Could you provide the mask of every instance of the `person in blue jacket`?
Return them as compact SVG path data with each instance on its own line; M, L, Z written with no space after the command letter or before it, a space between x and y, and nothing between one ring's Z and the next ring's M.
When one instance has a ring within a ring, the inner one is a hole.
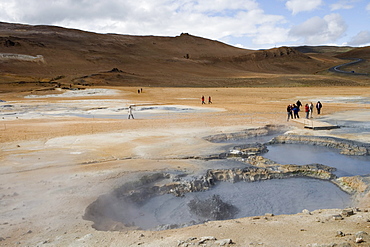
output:
M294 119L299 118L299 112L300 110L298 106L294 104L293 105L293 109L292 109L294 117Z

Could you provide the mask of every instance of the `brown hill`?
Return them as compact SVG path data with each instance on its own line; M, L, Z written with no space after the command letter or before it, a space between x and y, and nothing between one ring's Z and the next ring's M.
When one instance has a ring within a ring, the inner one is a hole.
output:
M341 54L349 51L355 48L348 46L337 47L339 46L299 46L294 48L303 53L315 54L319 53L320 54L324 54L333 56Z
M293 74L295 78L304 75L305 79L298 83L303 85L307 84L307 75L311 76L330 67L341 63L341 60L332 56L305 54L294 48L284 47L257 51L238 48L216 41L185 34L174 37L136 36L112 34L100 34L52 26L34 26L18 24L0 23L0 84L5 85L23 85L52 86L57 83L67 84L139 86L254 86L267 83L273 86L292 85L286 78ZM315 77L308 80L315 84L323 80L329 83L349 84L347 79L320 78Z
M339 54L335 57L342 58L357 58L366 59L370 59L370 46L366 46L368 47L364 47L354 48L344 53Z
M335 57L343 59L347 59L348 60L344 62L350 62L351 60L358 59L362 59L362 61L361 62L350 65L341 68L347 71L354 71L357 73L363 73L370 74L370 60L369 62L370 56L370 48L369 46L367 47L362 47L351 49L351 50L344 53L339 54Z

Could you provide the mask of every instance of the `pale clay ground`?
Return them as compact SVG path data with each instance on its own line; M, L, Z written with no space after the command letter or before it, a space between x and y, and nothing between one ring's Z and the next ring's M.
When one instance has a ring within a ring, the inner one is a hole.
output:
M103 109L126 107L130 104L154 105L158 104L213 108L209 111L177 114L173 113L154 118L127 120L127 110L121 110L122 119L83 118L67 116L43 116L29 112L17 118L12 115L4 115L0 122L0 241L0 246L170 246L177 246L179 240L186 240L192 237L214 236L218 239L232 239L234 246L305 246L348 242L355 246L370 246L368 241L358 245L354 244L354 234L359 231L370 232L370 213L364 212L370 205L368 196L358 202L362 211L341 221L331 219L332 215L340 213L342 209L318 210L308 214L284 215L211 222L180 229L161 231L140 231L108 232L93 230L91 222L81 219L86 207L100 195L108 193L126 182L135 180L144 172L172 170L197 171L197 164L188 160L175 159L190 155L213 154L222 149L222 145L205 141L202 137L223 132L233 132L273 124L287 125L293 128L291 132L312 135L331 135L331 131L314 131L303 128L300 124L286 121L286 105L300 100L304 103L321 100L323 104L323 116L341 111L348 111L349 119L353 110L370 110L370 105L334 99L361 97L370 98L370 88L336 88L143 88L143 94L137 94L137 88L116 88L114 94L91 95L67 97L26 97L28 93L0 95L0 99L7 101L2 103L23 107L36 104L47 105L41 111L50 104L83 106L86 100L104 100ZM200 96L212 96L213 104L200 105ZM370 142L370 133L362 133L361 141ZM358 140L358 135L349 135L345 138ZM337 231L342 231L346 236L336 237ZM369 121L369 114L365 114L361 120ZM92 104L84 106L89 109L100 105ZM213 246L209 241L207 246Z

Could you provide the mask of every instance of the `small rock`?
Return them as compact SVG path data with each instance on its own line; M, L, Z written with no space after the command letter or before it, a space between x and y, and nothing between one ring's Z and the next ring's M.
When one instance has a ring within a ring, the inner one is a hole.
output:
M231 239L221 239L223 240L219 240L215 242L215 244L219 244L220 246L224 246L228 244L232 244L233 243Z
M363 238L356 238L355 242L357 243L361 243L364 242Z
M309 210L305 209L301 211L303 212L302 213L306 214L311 215L311 212Z
M333 219L336 220L343 220L343 217L340 215L333 215Z
M177 246L188 246L188 245L185 241L181 240L178 240L177 242Z
M195 237L191 237L186 240L187 241L192 241L198 239Z
M341 216L342 215L346 217L350 217L348 216L354 215L354 213L353 209L346 209L342 210Z
M346 235L341 231L337 231L337 233L336 237L342 237Z
M366 242L370 241L370 239L368 233L363 231L360 231L356 233L355 236L355 242L358 243Z
M265 216L270 216L271 217L275 215L272 213L265 213Z
M0 241L4 241L5 239L6 238L0 237Z
M216 238L212 236L207 236L205 237L201 237L201 238L198 243L201 244L206 243L204 242L209 241L214 240L212 241L216 240Z

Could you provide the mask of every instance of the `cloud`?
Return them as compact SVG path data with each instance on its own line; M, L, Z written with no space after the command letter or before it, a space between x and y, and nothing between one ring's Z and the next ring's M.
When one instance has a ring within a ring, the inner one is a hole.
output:
M348 45L355 46L359 46L366 45L370 44L370 31L361 31L348 42Z
M274 45L278 43L285 42L287 41L288 33L289 35L289 30L287 29L271 26L269 25L264 25L259 28L258 33L254 35L252 39L253 43L262 45L265 44L270 44Z
M248 48L243 45L238 43L239 44L235 44L234 46L240 48L246 49Z
M320 16L313 17L300 24L296 24L289 30L290 23L283 15L273 14L268 14L261 8L259 0L137 0L133 1L127 0L53 0L47 1L31 0L0 1L0 15L1 21L34 24L54 25L102 33L114 33L134 35L176 36L182 33L188 33L206 38L213 39L240 46L258 46L286 44L303 41L309 44L320 44L337 41L343 35L347 27L340 14L329 14L324 17ZM286 8L294 14L315 10L324 4L324 0L284 0ZM357 0L335 0L331 6L331 10L350 8ZM368 11L370 11L370 4L366 3Z
M332 11L338 10L341 9L352 9L354 7L352 3L354 2L350 0L341 0L336 3L330 5Z
M288 32L280 27L286 21L283 16L266 14L259 6L258 1L254 0L139 0L132 1L128 0L51 0L46 2L38 0L13 0L5 4L0 2L0 17L6 21L33 24L41 24L54 25L102 33L117 33L135 35L147 35L174 36L184 32L211 39L224 40L228 37L243 37L247 39L254 39L256 42L274 44L279 41L287 39L282 34ZM276 39L272 37L271 33L277 33Z
M5 2L0 2L0 15L4 21L8 21L13 19L13 21L16 21L16 13L14 13L14 11L16 3L12 1L7 1Z
M178 11L187 12L191 11L192 12L206 12L215 13L219 12L220 13L225 12L229 10L252 10L258 8L258 3L254 0L236 0L232 1L226 0L183 0L181 1L167 1L167 4L175 3L178 7Z
M16 21L33 24L54 24L66 20L80 20L92 17L99 19L100 18L108 16L112 18L123 18L128 12L130 6L124 2L118 0L104 1L90 0L92 1L80 0L53 0L45 2L46 1L26 0L15 0L10 4L5 4L5 10L9 19Z
M104 1L98 0L51 0L46 3L39 0L14 0L9 4L0 4L6 11L9 18L22 20L23 22L36 24L45 23L56 23L65 21L92 20L96 19L100 20L107 19L118 22L133 21L140 22L138 21L149 22L157 20L165 21L177 15L206 14L209 16L225 16L233 12L240 11L249 11L258 8L258 3L254 0L236 0L231 3L227 0L184 0L180 1L172 0L137 0L133 1L127 0L108 0Z
M303 39L306 44L316 45L325 44L329 42L333 42L342 37L345 32L347 28L347 25L339 14L330 14L321 18L317 16L309 19L303 23L297 26L293 26L289 32L290 36L298 38Z
M321 4L322 6L323 2L322 0L288 0L285 5L288 10L292 11L292 14L295 15L300 12L302 12L311 11L317 9Z

